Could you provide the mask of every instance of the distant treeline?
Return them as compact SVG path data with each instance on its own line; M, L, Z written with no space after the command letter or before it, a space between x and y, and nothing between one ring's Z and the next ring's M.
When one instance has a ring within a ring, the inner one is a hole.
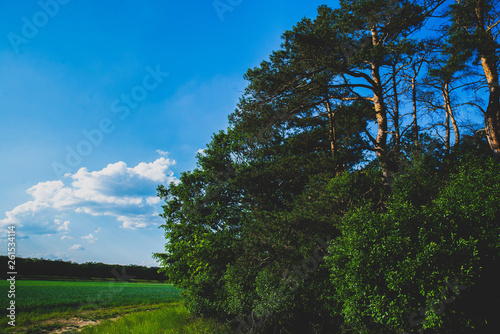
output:
M16 271L19 278L26 277L46 276L55 277L95 278L111 278L119 280L131 280L135 279L146 280L166 280L165 274L158 274L158 267L149 267L134 265L124 265L108 264L93 262L87 262L82 264L60 260L52 260L32 258L18 258L15 259ZM8 262L8 257L3 255L0 259L6 266ZM12 270L6 270L7 273Z

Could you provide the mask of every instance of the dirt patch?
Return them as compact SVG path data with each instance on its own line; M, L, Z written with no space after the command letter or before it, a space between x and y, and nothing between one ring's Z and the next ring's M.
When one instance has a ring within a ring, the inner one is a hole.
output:
M149 311L156 310L160 307L153 307L146 308L137 308L133 307L127 308L122 309L120 313L113 316L108 317L101 319L92 319L92 312L85 312L83 317L74 316L68 319L54 319L42 322L36 325L39 329L39 333L50 334L61 334L75 331L80 332L84 327L89 326L94 326L100 324L102 321L107 320L115 321L121 318L126 315L131 313Z
M65 320L58 320L57 323L62 325L63 327L59 329L47 332L49 333L54 334L59 334L67 332L76 330L77 331L81 331L82 328L86 326L93 325L97 325L103 320L91 320L74 317L74 318L69 319Z

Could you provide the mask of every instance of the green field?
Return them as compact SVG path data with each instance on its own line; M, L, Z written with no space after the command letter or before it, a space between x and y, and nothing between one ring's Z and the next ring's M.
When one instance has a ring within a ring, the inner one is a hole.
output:
M10 304L7 297L8 281L1 281L0 286L5 292L0 294L0 304L4 310L0 325L0 333L49 333L54 330L63 328L70 332L84 323L90 325L83 333L101 333L105 326L105 332L114 333L169 333L168 328L174 328L169 332L201 333L215 325L209 321L193 318L183 306L179 290L168 284L154 283L54 281L26 281L18 280L16 284L16 328L11 328L8 324L9 319L5 315L5 308Z

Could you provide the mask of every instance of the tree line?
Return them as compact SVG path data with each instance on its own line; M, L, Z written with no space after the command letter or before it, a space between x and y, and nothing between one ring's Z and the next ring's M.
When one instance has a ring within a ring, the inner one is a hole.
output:
M160 185L157 192L164 202L165 251L154 254L171 281L183 289L186 305L194 313L232 323L238 333L494 333L500 329L496 313L500 305L498 258L500 254L500 88L498 82L500 51L500 5L498 0L368 0L340 1L339 9L320 5L316 18L304 18L282 36L282 46L259 65L244 74L248 84L234 112L229 117L229 128L215 133L203 153L198 154L196 169L182 173L179 184Z
M117 265L94 262L78 263L69 261L32 258L25 258L17 257L15 260L18 274L20 278L34 278L39 277L62 278L103 278L114 279L122 281L127 281L135 279L146 280L157 280L166 281L165 275L158 272L159 267L149 267L134 265ZM8 256L0 256L0 261L7 264L8 260ZM7 273L12 270L6 270Z

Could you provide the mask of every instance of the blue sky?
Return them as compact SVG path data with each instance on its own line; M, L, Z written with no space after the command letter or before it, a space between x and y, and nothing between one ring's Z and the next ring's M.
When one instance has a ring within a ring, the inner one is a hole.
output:
M1 0L0 5L0 153L0 227L17 224L17 256L59 258L80 262L91 261L126 264L156 265L150 254L163 250L165 241L158 212L162 211L155 192L157 184L175 181L182 171L194 169L196 152L208 143L213 133L227 127L227 116L234 110L245 85L243 75L247 69L257 65L279 46L281 34L305 16L314 17L318 6L325 3L335 7L332 1L297 1L199 0L186 2L174 1L103 1L57 0L25 1ZM6 233L0 241L0 254L7 254Z

